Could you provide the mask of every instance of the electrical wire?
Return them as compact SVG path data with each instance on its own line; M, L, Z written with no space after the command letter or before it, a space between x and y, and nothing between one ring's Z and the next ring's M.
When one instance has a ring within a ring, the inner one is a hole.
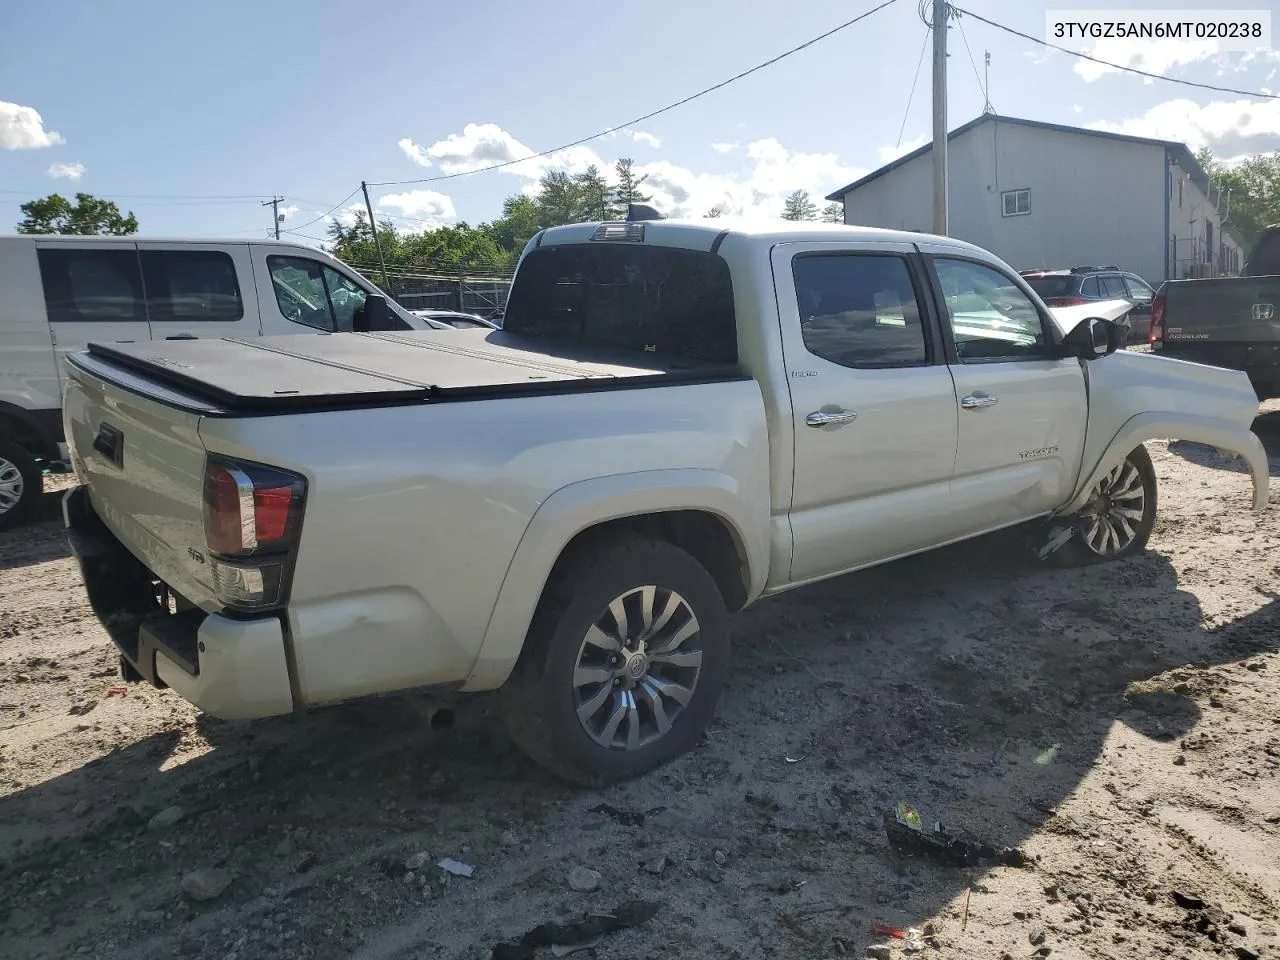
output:
M324 213L317 217L305 223L299 224L294 230L300 230L326 219L333 213L351 200L351 198L361 191L361 187L358 187Z
M989 95L985 85L980 75L963 27L962 18L957 15L956 20L967 53L971 64L978 87L983 96L984 102L984 106L989 106L990 102Z
M589 142L604 137L617 130L639 124L689 103L766 68L827 38L851 26L892 5L897 0L884 0L880 4L851 19L803 43L716 84L660 108L593 134L529 156L493 164L473 170L438 175L433 177L407 180L369 182L369 186L394 186L432 183L495 170L551 155Z
M1207 90L1269 100L1280 100L1280 95L1219 86L1170 77L1102 60L1087 54L1066 48L1007 26L962 8L952 7L956 12L976 19L994 28L1051 49L1113 69L1138 75L1151 79Z
M932 29L926 29L925 34L908 98L895 150L901 145L918 81L925 53Z

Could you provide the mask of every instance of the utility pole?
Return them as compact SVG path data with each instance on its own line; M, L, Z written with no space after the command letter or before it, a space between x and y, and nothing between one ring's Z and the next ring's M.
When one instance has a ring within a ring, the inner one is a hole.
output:
M362 180L361 185L368 215L370 226L382 273L388 292L394 295L391 278L388 274L382 248L366 182Z
M951 9L945 0L933 0L932 20L933 40L933 143L932 148L933 170L933 233L944 236L948 234L948 167L946 67L947 49L947 20Z
M262 206L271 205L273 212L273 223L274 235L276 240L280 240L280 217L278 211L278 204L285 198L273 196L271 200L262 202Z

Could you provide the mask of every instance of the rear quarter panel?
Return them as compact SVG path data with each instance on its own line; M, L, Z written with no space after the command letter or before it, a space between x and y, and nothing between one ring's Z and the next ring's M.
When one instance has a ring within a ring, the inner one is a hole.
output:
M598 478L680 469L716 471L741 491L739 523L757 554L767 555L769 508L768 445L760 389L753 380L305 414L247 420L205 419L199 433L209 450L294 469L308 478L308 493L289 611L300 695L308 704L426 685L464 682L476 661L514 557L534 515L558 490ZM533 574L538 589L508 617L497 660L513 663L551 564ZM574 524L617 514L616 502L605 510L577 512L547 536L566 544L578 531ZM663 501L636 495L637 513ZM677 500L666 509L691 507Z

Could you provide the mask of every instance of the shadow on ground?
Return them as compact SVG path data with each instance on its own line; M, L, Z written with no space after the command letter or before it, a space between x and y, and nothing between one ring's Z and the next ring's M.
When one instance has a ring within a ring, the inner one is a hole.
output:
M1195 728L1200 710L1168 672L1187 664L1225 664L1280 645L1276 602L1218 629L1205 629L1196 597L1179 589L1171 563L1153 552L1116 564L1062 573L1030 567L1005 538L989 538L826 583L755 607L735 620L735 666L717 721L692 754L638 782L598 792L569 789L517 755L480 698L465 703L452 734L430 734L402 701L373 701L245 726L202 719L197 730L214 748L183 761L195 729L157 733L0 803L0 822L38 824L49 839L0 851L0 928L13 957L87 954L119 957L477 957L478 949L541 923L639 894L663 900L660 917L601 952L600 957L826 956L836 936L861 957L870 919L905 927L937 912L970 884L969 872L891 857L880 817L900 799L978 839L1012 847L1024 842L1081 783L1117 720L1157 743L1177 740ZM416 849L476 864L472 880L406 882L402 859ZM178 890L184 870L221 868L235 878L227 893L210 904L191 904ZM563 879L570 864L587 864L605 875L604 893L570 894ZM148 817L171 804L182 805L186 819L165 833L147 829ZM651 813L644 826L618 822L599 804ZM664 856L662 878L645 871Z

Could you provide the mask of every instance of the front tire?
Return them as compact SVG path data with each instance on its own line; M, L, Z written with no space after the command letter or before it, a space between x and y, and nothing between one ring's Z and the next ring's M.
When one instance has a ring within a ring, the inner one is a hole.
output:
M503 714L514 742L535 761L572 783L593 786L633 779L691 750L711 719L726 675L730 649L727 606L712 576L690 554L668 543L630 534L584 547L557 565L532 622L519 662L500 694Z
M1123 558L1144 550L1155 524L1158 501L1157 478L1149 455L1144 446L1137 446L1123 461L1096 484L1084 509L1071 518L1077 531L1067 543L1050 555L1050 560L1061 566L1081 566Z
M30 515L42 493L42 472L35 460L25 449L12 441L0 439L0 531L12 528L23 522Z

